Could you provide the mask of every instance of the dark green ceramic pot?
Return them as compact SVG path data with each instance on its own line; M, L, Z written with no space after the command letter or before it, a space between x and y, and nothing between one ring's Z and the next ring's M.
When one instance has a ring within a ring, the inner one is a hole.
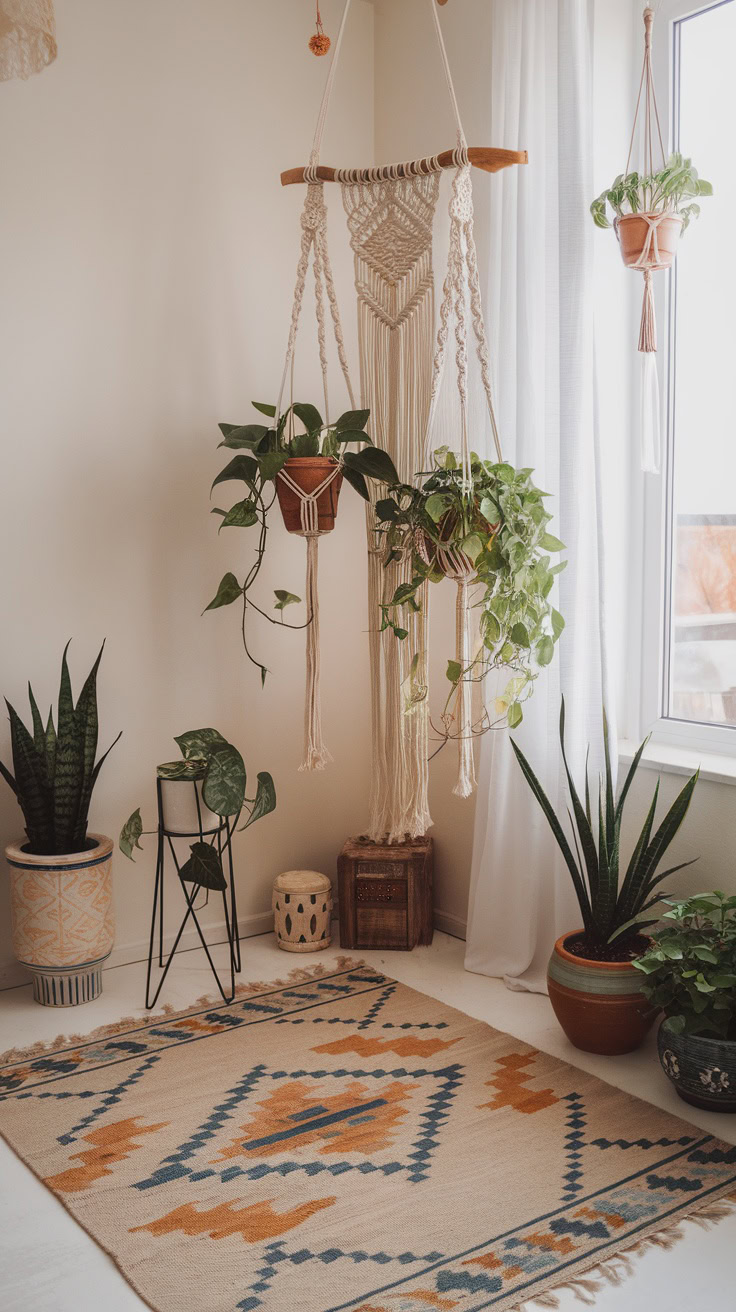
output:
M671 1029L669 1020L665 1019L658 1030L658 1050L662 1068L680 1097L689 1104L708 1110L722 1112L736 1112L736 1041L677 1034Z

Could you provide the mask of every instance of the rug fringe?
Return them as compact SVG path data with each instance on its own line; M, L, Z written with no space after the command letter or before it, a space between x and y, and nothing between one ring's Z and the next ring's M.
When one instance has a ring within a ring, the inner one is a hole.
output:
M173 1018L183 1018L202 1007L212 1007L224 1005L220 996L205 995L181 1010L176 1010L172 1004L165 1004L158 1012L124 1017L117 1021L102 1025L84 1034L60 1035L50 1040L40 1041L23 1048L12 1048L0 1054L0 1066L26 1061L78 1044L103 1040L145 1024L152 1024ZM340 955L330 966L321 963L292 969L286 977L270 981L245 982L236 985L235 999L251 996L365 966L365 960Z
M685 1237L682 1222L692 1222L704 1229L709 1229L720 1221L736 1213L736 1191L684 1214L660 1229L642 1237L579 1275L553 1285L542 1293L532 1295L526 1300L513 1306L507 1312L535 1312L539 1308L556 1309L560 1307L560 1293L570 1293L581 1303L592 1307L598 1296L606 1286L617 1287L634 1274L635 1266L634 1260L652 1248L669 1250Z

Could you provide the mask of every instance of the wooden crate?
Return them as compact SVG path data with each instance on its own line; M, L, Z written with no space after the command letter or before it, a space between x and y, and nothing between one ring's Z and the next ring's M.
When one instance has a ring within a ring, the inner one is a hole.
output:
M431 944L433 934L433 840L427 837L392 845L375 843L363 838L348 839L338 859L340 939L343 948L380 948L410 950L417 944Z

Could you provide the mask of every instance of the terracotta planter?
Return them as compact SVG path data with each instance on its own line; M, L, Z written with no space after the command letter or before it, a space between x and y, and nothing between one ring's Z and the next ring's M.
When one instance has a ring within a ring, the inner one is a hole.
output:
M548 967L549 997L558 1020L573 1045L582 1050L607 1055L615 1055L632 1051L640 1045L654 1021L656 1010L644 997L641 988L643 977L630 962L599 962L578 957L567 951L564 943L580 930L560 936L556 943Z
M669 1020L664 1019L658 1032L658 1050L662 1068L678 1094L687 1103L706 1110L722 1112L736 1112L736 1041L676 1033L671 1030Z
M647 243L650 226L648 219L655 220L660 216L656 213L646 214L642 213L623 216L614 220L614 229L619 241L622 259L626 267L635 267L639 269L661 270L671 267L676 255L683 222L681 215L669 214L659 219L656 229L657 249L660 259L655 261L655 249L653 239L645 263L637 264Z
M328 476L336 463L332 458L323 456L295 457L288 460L284 467L290 478L307 494L312 494ZM319 532L330 532L334 527L343 475L341 470L317 498L317 524ZM301 514L302 501L296 492L279 476L276 480L276 490L285 526L288 532L303 533Z
M71 1006L94 999L102 992L102 965L111 952L114 940L114 912L112 888L112 840L103 835L89 833L89 848L75 854L42 856L29 853L21 844L8 846L5 851L10 873L12 934L14 949L19 961L31 971L35 1001L47 1006Z

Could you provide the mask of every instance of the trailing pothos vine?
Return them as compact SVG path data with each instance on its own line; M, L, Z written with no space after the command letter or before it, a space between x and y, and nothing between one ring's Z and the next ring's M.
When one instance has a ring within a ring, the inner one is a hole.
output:
M393 483L397 481L396 471L388 454L374 446L365 428L370 415L367 409L344 412L333 424L326 424L315 406L305 403L293 403L276 421L276 407L253 401L254 409L274 421L270 427L260 423L241 425L220 423L221 447L238 451L212 483L212 489L227 482L236 481L244 485L245 495L226 510L216 506L211 512L221 517L220 531L227 528L255 529L255 557L241 582L233 572L227 572L221 580L216 594L205 610L214 610L240 600L242 607L241 631L244 649L248 658L260 671L262 684L267 676L267 667L250 649L248 631L249 610L254 611L269 622L293 629L305 629L313 621L310 614L302 623L291 623L284 618L285 608L300 603L301 597L283 588L274 590L276 616L270 614L253 599L252 590L259 576L266 552L270 511L276 499L276 479L289 460L296 457L326 457L339 466L345 479L365 500L369 500L367 477ZM295 432L295 421L299 422L304 431Z
M567 561L551 562L564 544L547 531L551 516L544 504L546 494L532 483L532 470L471 457L470 486L465 485L458 458L446 446L435 451L433 470L418 474L418 487L395 482L375 508L386 551L385 564L410 555L413 574L381 608L381 629L392 629L398 640L407 638L406 614L420 609L420 592L426 580L435 583L447 576L447 553L460 554L468 569L473 609L477 612L479 636L469 663L463 666L456 660L448 660L446 673L450 688L441 717L443 742L454 735L451 706L462 681L481 683L491 671L506 669L510 676L503 689L473 724L473 734L504 726L515 728L523 718L522 703L531 693L540 668L551 663L556 643L564 627L564 619L549 599L556 575L564 569ZM426 688L415 683L407 698L407 707L426 696Z

